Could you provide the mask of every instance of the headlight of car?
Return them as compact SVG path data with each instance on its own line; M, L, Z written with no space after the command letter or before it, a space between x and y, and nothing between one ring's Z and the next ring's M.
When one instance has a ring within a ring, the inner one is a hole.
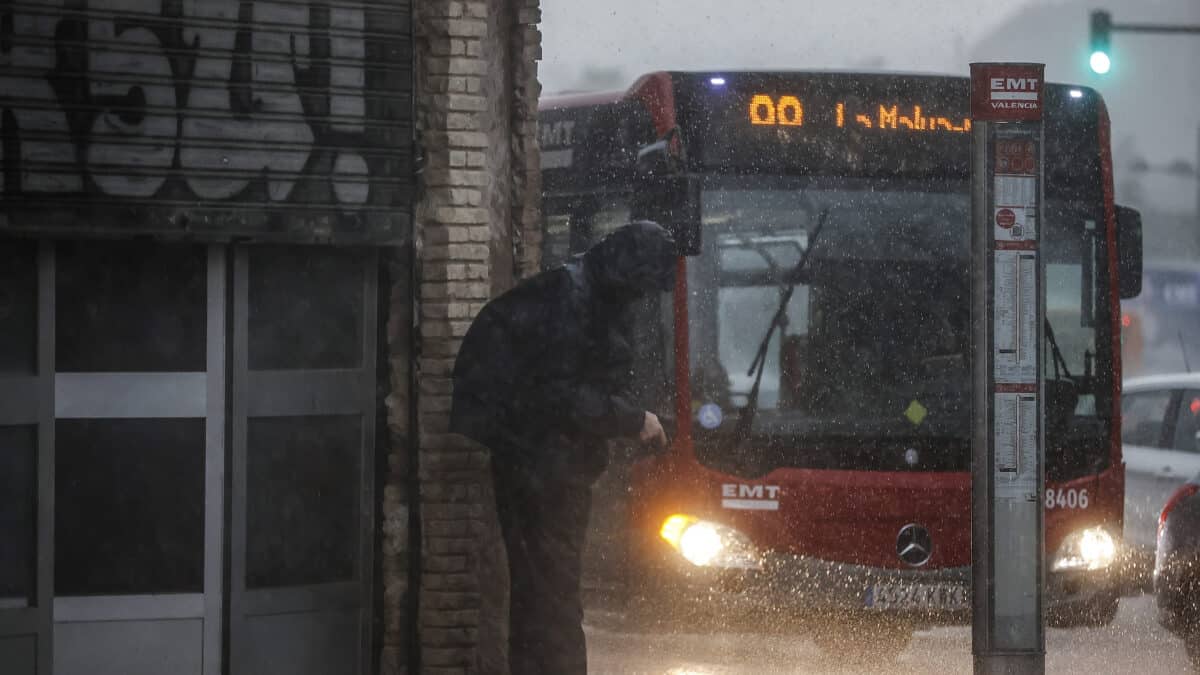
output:
M1084 570L1096 570L1106 568L1112 563L1116 555L1116 543L1113 537L1104 529L1099 526L1072 532L1060 545L1052 567L1053 571Z
M761 568L761 560L747 537L731 527L681 514L675 514L664 520L659 535L687 560L696 566L753 569Z

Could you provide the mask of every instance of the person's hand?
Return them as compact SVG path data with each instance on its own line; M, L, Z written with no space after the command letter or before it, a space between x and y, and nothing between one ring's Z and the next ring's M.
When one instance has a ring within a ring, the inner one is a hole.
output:
M657 416L649 411L645 412L643 427L639 434L639 440L645 444L653 444L660 448L667 448L667 438L664 430Z

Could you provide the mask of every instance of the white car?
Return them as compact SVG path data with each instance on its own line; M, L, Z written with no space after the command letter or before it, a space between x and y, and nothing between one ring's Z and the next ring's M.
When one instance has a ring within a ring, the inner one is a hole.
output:
M1124 382L1122 398L1122 441L1126 474L1125 522L1124 527L1126 543L1145 550L1154 550L1158 517L1164 505L1175 490L1200 472L1200 372L1132 378Z

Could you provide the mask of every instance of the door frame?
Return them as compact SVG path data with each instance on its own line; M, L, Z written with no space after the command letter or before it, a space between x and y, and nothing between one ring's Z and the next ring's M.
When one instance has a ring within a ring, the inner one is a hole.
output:
M204 418L204 451L202 571L200 592L88 596L53 597L53 623L99 623L133 621L199 620L202 624L199 651L201 675L221 675L223 671L224 585L225 489L224 485L226 380L225 347L227 265L226 247L218 245L169 244L183 246L197 246L205 253L206 370L198 372L141 373L137 372L51 373L51 430L56 419ZM48 304L46 312L52 325L56 304ZM71 397L58 397L56 390L71 391ZM54 555L44 569L54 570ZM44 341L53 353L54 340Z
M55 449L54 422L55 321L54 316L55 272L53 242L45 239L31 240L36 250L36 371L33 375L0 377L0 424L7 426L27 426L35 429L36 486L37 504L35 515L35 581L31 602L24 608L0 608L0 637L32 636L36 642L34 672L39 675L49 674L53 666L54 525L55 521L54 476Z
M362 359L359 369L318 371L249 371L246 344L248 325L248 252L245 246L206 243L206 364L204 373L56 373L57 260L55 239L30 239L37 252L36 268L37 344L35 374L0 377L0 424L27 426L36 429L36 581L28 607L0 609L0 636L31 636L36 640L34 673L44 675L54 672L56 622L202 619L201 675L237 673L239 631L248 614L296 611L308 608L355 607L357 618L357 673L367 674L375 661L375 552L377 445L377 362L379 346L379 250L362 248L359 266L363 278ZM203 583L201 593L55 598L55 426L61 412L63 418L205 417ZM316 587L246 590L246 431L249 417L305 415L357 414L362 418L359 458L357 561L354 580ZM163 399L144 396L167 378L186 385ZM115 384L141 398L101 396L103 388ZM72 396L59 398L56 394L60 387L70 388Z
M249 281L251 245L232 246L230 353L229 458L228 469L230 486L228 612L229 674L246 675L250 650L245 628L251 617L357 608L358 631L356 668L346 674L368 675L374 661L374 623L376 480L378 305L380 256L377 248L361 249L359 268L363 274L362 357L359 368L295 370L251 370L249 364ZM359 447L357 561L353 580L324 584L261 589L247 589L248 421L258 417L293 417L308 416L361 415L362 423ZM313 247L313 251L328 251L328 247Z

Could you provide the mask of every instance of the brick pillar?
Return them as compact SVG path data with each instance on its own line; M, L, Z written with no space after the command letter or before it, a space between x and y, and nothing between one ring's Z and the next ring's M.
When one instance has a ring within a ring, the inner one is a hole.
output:
M536 142L537 60L540 56L537 0L415 0L414 9L417 120L424 160L415 224L419 269L416 289L395 285L393 296L415 297L418 332L412 351L398 352L401 340L393 339L393 389L407 393L402 377L415 367L418 448L413 468L408 439L409 396L395 393L388 399L393 442L383 508L384 642L381 675L405 674L412 654L404 651L412 630L416 631L422 673L500 673L505 671L506 585L496 582L505 569L491 490L488 451L447 431L454 357L471 320L487 300L539 265L540 185ZM414 496L403 488L414 469L419 473L421 540L419 589L409 587L408 510ZM408 593L419 592L419 617L406 616ZM415 312L396 307L393 302L395 330Z
M379 559L382 588L382 645L380 663L380 675L398 675L405 672L411 637L415 629L415 620L410 609L410 505L414 497L409 478L413 469L411 439L411 379L413 372L412 356L415 352L412 336L413 296L412 251L411 244L394 252L393 258L386 262L391 286L386 327L390 382L390 392L386 399L388 438L387 468L383 478L381 513L382 544Z
M518 7L515 26L511 36L511 50L516 56L513 63L514 72L513 147L512 220L517 226L515 245L515 258L518 276L525 277L537 272L541 262L541 193L540 154L537 138L537 106L541 90L537 68L541 55L541 34L538 28L541 17L538 0L512 0Z

